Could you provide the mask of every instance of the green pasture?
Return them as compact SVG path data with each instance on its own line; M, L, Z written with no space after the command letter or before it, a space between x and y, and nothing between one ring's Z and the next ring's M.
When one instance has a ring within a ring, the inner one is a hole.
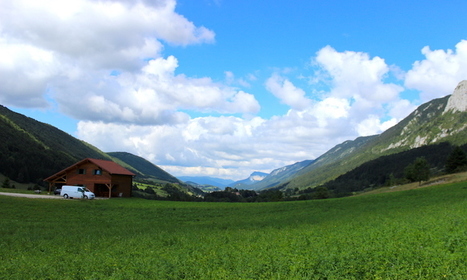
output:
M467 183L456 183L406 191L337 199L271 203L213 203L150 201L141 199L79 200L44 200L0 196L0 279L467 279Z

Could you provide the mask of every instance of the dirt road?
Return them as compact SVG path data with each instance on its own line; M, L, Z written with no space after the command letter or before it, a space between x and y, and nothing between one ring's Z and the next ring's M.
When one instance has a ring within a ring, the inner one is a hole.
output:
M13 196L18 197L35 198L54 199L64 199L64 198L58 195L46 195L32 194L14 193L0 192L0 195Z

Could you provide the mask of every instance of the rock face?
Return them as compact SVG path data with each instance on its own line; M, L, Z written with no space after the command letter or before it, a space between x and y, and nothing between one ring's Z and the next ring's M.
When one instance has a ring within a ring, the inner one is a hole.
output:
M467 80L462 80L458 85L449 99L445 108L444 113L448 111L458 111L462 112L467 111Z

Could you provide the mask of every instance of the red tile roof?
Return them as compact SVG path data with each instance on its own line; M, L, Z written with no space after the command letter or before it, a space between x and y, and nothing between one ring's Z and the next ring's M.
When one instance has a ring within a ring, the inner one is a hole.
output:
M137 174L135 174L118 164L112 161L88 158L84 160L88 160L93 163L97 165L111 174L128 175L134 176Z
M134 176L137 174L135 174L118 164L112 161L98 159L86 158L68 167L45 179L43 180L45 181L49 181L60 176L61 174L66 173L66 171L82 164L88 161L93 163L111 174L124 175Z

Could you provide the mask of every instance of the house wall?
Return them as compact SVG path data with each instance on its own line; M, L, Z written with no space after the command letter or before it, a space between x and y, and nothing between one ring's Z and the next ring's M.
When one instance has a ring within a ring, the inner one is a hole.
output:
M117 195L121 192L123 197L131 197L132 191L132 176L124 175L112 175L112 185L117 185L112 190L113 193L117 193Z
M106 171L101 169L96 165L92 163L88 162L89 163L84 163L68 171L66 175L67 180L66 185L83 185L96 194L96 196L101 196L108 197L108 189L103 191L102 185L112 184L112 196L118 196L121 192L123 197L131 197L132 176L124 175L111 175ZM100 170L100 174L95 174L95 170ZM84 170L84 174L80 174L80 169Z

